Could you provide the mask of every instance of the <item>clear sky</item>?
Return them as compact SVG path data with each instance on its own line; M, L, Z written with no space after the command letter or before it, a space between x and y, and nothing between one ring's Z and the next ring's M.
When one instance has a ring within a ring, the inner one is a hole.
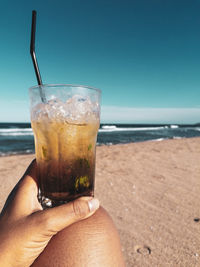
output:
M29 51L32 9L37 10L36 52L42 77L44 83L64 83L89 85L102 89L102 122L147 123L200 123L200 0L69 0L27 0L0 0L0 7L0 122L16 122L30 121L28 88L37 84Z

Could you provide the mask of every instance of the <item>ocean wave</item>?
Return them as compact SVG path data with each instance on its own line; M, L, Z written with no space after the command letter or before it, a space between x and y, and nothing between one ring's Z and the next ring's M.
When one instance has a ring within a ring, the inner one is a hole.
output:
M104 125L103 124L102 129L116 129L118 127L114 125Z
M179 126L177 125L170 125L170 128L173 129L179 128Z
M8 128L10 129L5 128L1 128L0 131L0 133L4 132L2 133L7 132L5 133L14 132L31 132L32 130L32 128Z
M116 126L111 128L106 127L108 128L103 128L103 127L99 129L99 132L107 132L122 131L139 131L158 130L165 129L165 127L164 126L152 127L128 127L124 128L116 127Z
M167 138L157 138L159 139L148 140L151 141L156 141L160 142L161 141L169 139Z
M33 132L31 128L13 128L5 129L7 128L4 128L0 129L0 136L20 136L33 135Z
M14 132L12 133L0 133L0 136L32 136L33 134L33 132L25 133L27 132L21 132L23 133L17 132L19 133Z

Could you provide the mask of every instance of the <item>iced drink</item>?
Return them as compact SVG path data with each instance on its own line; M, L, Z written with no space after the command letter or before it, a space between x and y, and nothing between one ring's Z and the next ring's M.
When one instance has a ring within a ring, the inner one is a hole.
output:
M73 86L73 92L68 93L63 100L59 99L54 95L53 99L47 99L42 103L32 104L31 121L34 134L36 155L38 170L39 190L39 199L43 207L50 207L59 205L77 198L81 196L93 196L94 192L95 164L96 139L99 126L99 110L100 112L99 102L100 92L95 90L91 96L91 89L87 88L79 89L77 95ZM49 96L44 91L43 94ZM93 97L98 93L98 97ZM68 89L64 87L64 91ZM84 94L79 94L84 91Z

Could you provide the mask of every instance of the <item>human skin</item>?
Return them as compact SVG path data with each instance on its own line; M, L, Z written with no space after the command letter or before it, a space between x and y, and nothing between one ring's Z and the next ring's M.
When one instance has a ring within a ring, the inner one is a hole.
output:
M0 267L26 267L30 266L45 248L53 236L71 224L89 217L99 208L99 200L89 197L82 197L74 201L64 205L46 210L43 210L37 198L38 190L36 174L36 162L33 161L21 179L10 194L0 215Z
M123 258L119 237L112 220L106 211L101 206L95 213L95 214L88 218L79 222L73 224L61 231L53 237L41 255L39 256L31 267L124 267L125 265Z

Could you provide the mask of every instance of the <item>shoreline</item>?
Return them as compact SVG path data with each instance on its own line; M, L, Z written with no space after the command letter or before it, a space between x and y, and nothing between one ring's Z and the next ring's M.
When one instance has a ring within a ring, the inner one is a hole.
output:
M172 266L200 266L200 236L196 234L199 232L200 221L195 221L195 218L200 218L200 212L199 208L200 198L200 137L195 137L191 138L169 139L158 142L152 141L139 142L124 144L97 146L96 155L96 161L95 196L99 198L102 206L109 212L119 232L127 267ZM10 191L23 174L33 158L35 154L26 154L0 157L0 210Z
M105 144L97 144L96 147L113 146L121 145L136 144L141 143L156 142L160 142L170 140L176 140L193 139L200 138L199 136L195 137L182 137L166 138L161 138L148 140L140 141L131 142L123 143L119 143L115 144L111 143ZM1 155L0 153L0 158L5 157L19 156L26 155L34 155L36 154L31 152L29 153L19 153L9 154Z

